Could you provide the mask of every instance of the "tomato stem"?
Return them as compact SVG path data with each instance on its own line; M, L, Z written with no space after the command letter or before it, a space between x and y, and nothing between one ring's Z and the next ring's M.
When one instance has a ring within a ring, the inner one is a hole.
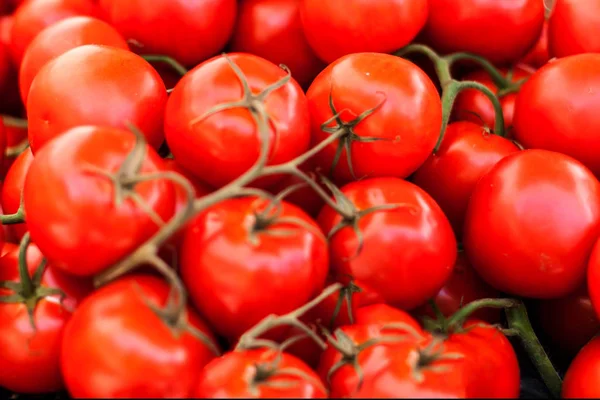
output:
M445 57L449 64L452 65L459 61L471 61L479 65L490 77L499 90L505 90L513 87L516 85L512 81L503 75L494 65L484 58L470 53L461 52L459 53L454 53Z
M23 191L21 191L20 198L20 202L19 207L16 213L12 214L4 215L0 215L0 223L3 225L11 225L23 223L25 222L25 218L24 201Z
M485 299L481 299L470 302L457 311L447 320L446 325L450 331L451 330L461 327L468 318L475 312L483 308L500 308L509 309L513 307L517 307L519 303L515 300L509 299L498 299L489 298Z
M560 398L562 381L535 333L529 319L525 305L519 300L517 306L506 309L506 313L510 330L517 332L523 345L531 360L534 364L544 382L551 393L556 398Z
M23 141L18 144L14 146L7 147L5 152L5 156L8 158L14 158L18 156L28 149L30 146L29 141L26 137Z
M28 270L27 257L27 250L29 245L31 241L29 232L26 232L21 241L19 246L18 261L18 265L19 275L21 286L21 295L24 299L28 299L32 297L35 293L35 288L32 280Z
M1 117L3 121L4 125L17 128L26 129L28 128L28 122L26 119L16 118L11 116L3 115Z
M149 62L161 62L166 64L170 66L174 70L182 76L187 75L188 69L174 59L168 56L164 55L143 55L142 57Z

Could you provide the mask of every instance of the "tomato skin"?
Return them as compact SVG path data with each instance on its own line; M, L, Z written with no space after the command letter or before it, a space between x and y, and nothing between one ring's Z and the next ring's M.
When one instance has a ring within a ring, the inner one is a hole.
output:
M445 133L444 138L438 151L430 156L426 162L419 168L413 176L412 181L428 193L436 201L450 221L457 237L461 237L467 208L471 194L480 178L484 175L499 161L508 155L519 151L518 147L510 141L502 137L487 132L481 126L468 122L457 122L449 125Z
M444 286L433 299L437 306L444 316L449 317L457 311L464 305L476 300L487 298L499 298L501 293L482 280L473 268L465 256L464 252L459 252L451 277L446 282ZM499 323L501 319L502 310L490 308L483 308L472 314L472 318L480 319L490 323ZM426 304L414 311L415 314L432 318L437 318L430 305Z
M600 52L600 30L598 26L599 22L598 16L600 12L600 5L597 1L591 0L556 0L553 11L549 21L548 40L550 53L552 57L565 57L578 54L589 53L596 53Z
M531 76L527 82L522 86L515 105L514 128L514 137L526 148L533 148L557 151L575 158L592 170L596 176L600 176L600 160L596 156L600 148L600 116L597 111L597 101L595 89L600 83L600 76L597 72L600 67L600 54L582 54L560 59L547 65ZM567 110L570 112L557 112L557 110Z
M60 348L65 325L71 316L72 311L91 289L91 285L77 280L57 270L51 264L46 267L42 280L42 286L62 289L66 296L62 307L56 297L41 299L33 313L37 331L33 331L25 306L21 304L0 303L0 315L2 319L0 326L0 345L3 349L0 355L0 386L15 392L26 394L43 394L63 389L63 380L60 373ZM0 258L0 281L18 281L18 258L19 248L15 247ZM33 274L43 257L38 248L32 244L27 248L27 262L30 274ZM0 294L4 295L13 293L2 289Z
M487 96L480 91L473 89L461 91L453 107L453 114L456 119L462 121L468 121L494 129L496 120L495 111L492 103ZM498 98L502 107L505 126L507 133L511 130L513 125L514 111L517 93L510 93ZM481 83L494 93L498 95L498 89L487 72L483 70L477 70L473 72L465 75L462 79ZM534 71L525 67L513 67L511 82L516 82L531 75ZM508 69L500 69L505 77L509 73Z
M429 18L424 33L426 40L436 49L443 53L462 52L469 52L481 55L493 63L504 65L518 61L522 57L533 47L540 35L545 18L545 9L542 1L534 0L518 0L507 2L492 0L467 0L463 1L449 0L429 0L430 6Z
M358 308L356 312L355 323L358 325L379 325L380 327L384 327L388 324L404 324L411 327L414 330L421 335L426 336L420 325L417 322L411 315L404 311L397 309L386 304L374 304Z
M600 387L598 383L600 380L600 337L595 337L580 351L569 367L563 381L561 398L596 398L600 397Z
M181 274L193 303L216 331L232 341L269 314L284 314L301 306L322 290L328 271L328 256L326 240L314 232L302 227L282 222L269 226L266 232L258 231L255 243L250 236L256 220L253 213L262 211L265 205L260 199L249 197L223 201L206 210L191 222L185 234L181 252ZM318 232L318 226L300 209L284 201L280 216L298 218ZM295 230L294 236L282 236L268 235L271 230Z
M45 28L56 22L68 17L80 15L96 16L98 12L97 6L91 0L28 0L19 7L14 14L14 19L11 36L11 42L10 46L12 58L15 65L19 66L27 48L34 38Z
M161 306L165 305L169 292L169 285L160 278L148 275L129 275L97 290L82 302L65 328L61 354L61 370L70 395L77 398L121 398L125 397L140 398L180 398L189 396L202 367L215 357L208 346L188 332L176 336L149 306L147 302ZM212 333L190 306L186 308L186 318L189 324L214 340Z
M341 57L353 53L368 52L387 53L395 51L410 43L424 26L428 15L428 5L426 1L414 0L387 0L374 2L367 0L303 0L301 4L301 16L303 28L308 42L317 55L325 62L331 63ZM328 32L327 36L321 33Z
M93 125L127 129L127 122L131 123L143 132L149 144L156 149L160 147L164 139L162 127L163 121L163 114L167 99L166 89L159 75L144 59L128 51L112 47L96 45L84 45L68 51L49 62L41 69L33 81L29 92L27 108L29 120L29 139L34 154L50 140L71 128L84 125ZM63 112L65 108L70 109L68 113Z
M535 68L540 68L544 65L550 60L549 49L549 43L548 35L549 23L546 21L543 26L542 32L538 41L533 49L523 58L521 62L525 64L529 65Z
M567 296L559 299L541 301L537 304L537 308L541 327L545 334L551 341L553 352L566 357L573 357L580 351L582 347L590 341L600 330L600 321L593 307L587 288L584 284L579 289Z
M354 133L362 138L383 138L374 142L351 141L352 163L356 179L368 177L391 176L405 178L415 171L429 157L438 139L441 127L441 101L434 85L425 73L409 61L391 55L372 53L359 53L342 57L327 67L314 81L307 93L311 118L313 146L331 135L322 130L322 124L334 116L329 104L331 94L337 112L341 112L342 121L350 122L360 114L381 104L380 108L355 126ZM339 142L335 141L315 156L315 164L327 172L332 168ZM348 166L347 154L344 149L332 175L336 181L346 183L355 180Z
M114 28L99 19L85 16L77 16L67 18L52 25L40 32L33 40L26 50L20 67L19 78L20 94L24 104L27 104L27 99L32 81L43 66L48 62L71 49L82 45L91 44L107 45L125 50L129 50L128 44Z
M140 51L146 54L165 54L188 66L194 66L219 52L225 45L231 36L236 19L237 5L236 0L215 0L201 1L175 0L129 0L125 2L118 0L106 0L102 5L110 23L128 39L132 39L142 44Z
M567 295L583 283L588 259L595 241L600 233L600 184L588 169L569 156L544 150L526 150L506 157L478 182L472 195L467 212L463 241L467 257L480 276L495 288L509 294L541 299L556 298Z
M27 174L33 161L33 156L29 148L18 156L8 171L4 180L1 193L1 203L4 214L13 214L17 212L19 208ZM8 225L8 228L15 241L20 241L23 236L28 230L26 222L19 224Z
M325 68L325 64L318 58L308 44L301 24L300 13L301 0L247 0L241 3L235 30L231 44L232 51L250 53L264 58L278 65L283 64L290 68L292 75L302 87L307 87L321 70Z
M305 364L300 360L285 352L281 353L281 359L277 369L295 369L311 377L311 380L298 378L292 375L278 375L268 378L266 382L293 381L293 386L282 388L256 385L258 392L254 393L251 389L251 385L248 381L256 372L256 364L267 363L273 363L277 353L271 350L260 349L229 352L223 356L212 361L204 368L192 393L192 397L197 398L328 398L325 388L319 377Z
M450 276L457 254L456 241L448 220L433 199L417 186L397 178L372 178L348 184L340 189L358 211L387 204L399 204L398 209L384 210L369 214L361 218L358 224L364 238L363 247L357 255L359 241L352 227L344 227L330 239L331 268L337 274L351 276L364 293L374 292L391 305L407 310L417 307L425 302L439 291ZM330 207L326 205L319 215L318 222L324 232L329 233L343 218ZM379 260L374 265L373 260Z
M248 170L257 161L260 151L260 141L258 127L248 110L239 108L220 112L190 126L190 122L215 106L242 99L242 85L224 56L219 56L206 61L190 71L177 85L169 97L165 119L165 131L168 144L176 160L199 179L217 188L224 186ZM292 160L306 151L310 143L310 128L307 102L301 88L292 77L288 83L268 96L265 101L265 108L272 120L277 122L277 143L274 128L270 129L271 147L267 164L273 165ZM246 53L234 53L227 55L244 73L254 94L285 77L285 71L265 59ZM274 183L278 178L263 181Z
M24 193L24 202L27 218L27 223L32 239L55 266L75 275L86 276L96 274L123 258L152 236L159 228L147 213L136 205L130 198L126 198L120 206L115 205L114 185L108 178L90 170L90 166L112 173L116 172L134 146L135 136L130 132L113 128L89 127L77 127L50 142L35 156L25 180ZM175 192L172 183L163 179L143 182L136 185L134 190L163 221L168 221L173 215L175 204ZM165 170L164 164L156 152L148 146L146 156L142 163L141 174L158 173ZM38 193L47 193L43 197Z

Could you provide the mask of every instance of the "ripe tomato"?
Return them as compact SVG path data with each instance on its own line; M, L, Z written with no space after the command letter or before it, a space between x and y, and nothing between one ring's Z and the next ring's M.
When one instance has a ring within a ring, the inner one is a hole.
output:
M332 130L345 129L346 133L341 139L329 145L315 157L315 163L326 172L331 170L337 160L333 175L336 181L346 182L367 177L387 176L406 177L415 171L430 155L438 139L441 126L441 101L434 85L425 73L409 61L391 55L372 53L358 53L343 57L327 67L314 81L307 93L311 118L313 145L330 136ZM349 123L368 110L375 111L351 128L343 128L340 122ZM340 111L340 121L330 121ZM327 127L329 132L323 131L323 124ZM330 106L331 97L335 110Z
M600 387L598 384L600 381L600 337L595 337L582 349L571 364L564 378L562 389L561 397L566 399L571 398L589 398L591 399L600 397Z
M473 89L469 89L461 92L457 98L453 108L453 114L456 119L462 121L469 121L492 128L495 126L496 117L493 105L489 98L480 91ZM506 131L512 130L515 102L517 97L517 93L511 93L503 95L499 99L502 107ZM496 94L499 92L497 88L487 72L483 70L477 70L464 76L463 80L475 81L484 85ZM530 69L525 67L515 67L509 72L508 68L500 70L506 77L510 73L512 82L516 82L528 77L534 72Z
M428 15L428 3L420 0L385 0L381 1L359 0L302 0L301 5L301 14L303 29L309 44L320 58L327 63L331 63L341 57L352 53L369 52L388 53L396 50L410 43L424 26Z
M258 159L261 141L258 126L248 110L240 107L218 112L200 121L195 120L214 107L230 102L240 101L244 96L242 83L225 57L219 56L206 61L189 72L177 85L169 97L165 119L165 131L168 144L176 160L197 177L215 187L224 186L248 170ZM271 122L269 164L279 164L293 159L306 151L310 143L310 134L308 106L301 88L293 79L268 95L264 102L264 106ZM252 91L256 95L286 76L285 71L265 59L247 53L233 53L228 57L244 74Z
M6 175L3 183L2 190L1 203L4 214L13 214L17 212L20 205L26 178L30 167L33 161L33 156L29 148L18 156ZM27 222L19 224L8 225L11 235L15 241L20 241L23 236L28 230Z
M276 64L283 64L290 68L292 75L302 87L307 87L317 75L325 66L317 57L307 42L300 20L300 8L301 0L247 0L241 3L236 26L231 45L233 51L251 53L264 58Z
M600 114L597 109L596 87L600 86L600 54L582 54L558 60L549 64L537 72L522 86L515 105L514 126L514 136L524 147L557 151L575 158L592 170L596 175L600 177L600 158L596 157L600 149Z
M357 221L363 239L361 244L358 235L351 226L345 226L330 238L330 249L331 267L335 273L352 276L356 284L365 292L374 292L389 304L407 310L417 307L425 302L439 291L450 276L457 255L456 242L451 226L440 208L429 195L413 184L396 178L373 178L351 183L340 190L359 212L381 206L397 204L397 208L382 210L366 214ZM329 206L325 206L317 221L327 235L342 221L342 217Z
M576 355L584 345L588 343L593 336L600 332L600 322L592 304L587 288L584 284L579 289L565 297L558 299L540 301L537 305L537 313L540 319L540 324L545 334L551 341L553 353L570 358Z
M103 2L102 6L110 23L128 39L133 39L141 44L140 52L147 54L164 54L171 57L188 66L194 66L219 52L226 44L232 33L236 19L237 5L236 0L217 0L201 1L175 0L108 0Z
M99 398L132 397L183 398L189 396L201 370L215 355L205 343L187 330L176 335L173 329L182 329L171 327L157 315L151 306L164 306L170 291L168 284L156 277L148 275L129 275L97 290L82 302L65 328L61 356L61 369L69 394L73 397ZM191 307L186 307L185 322L205 335L214 342L212 333Z
M40 32L30 44L24 54L20 69L19 78L20 92L23 103L27 105L27 99L32 81L40 70L47 62L76 47L88 44L99 44L129 50L128 44L113 27L98 19L85 16L76 16L67 18L52 25Z
M600 233L600 184L588 169L572 158L565 155L544 150L527 150L510 155L502 160L477 183L468 207L464 229L464 244L467 257L481 277L497 289L510 294L541 299L562 297L575 290L585 279L586 264L595 241Z
M427 41L435 48L443 53L460 52L471 52L482 56L494 63L505 65L518 61L533 47L542 30L545 16L544 2L537 0L514 0L510 1L486 0L429 0L430 6L429 18L424 33Z
M389 324L405 324L421 335L425 335L420 326L411 315L404 311L392 307L386 304L374 304L358 308L356 312L355 324L360 325L378 325L382 328Z
M543 28L541 35L537 42L535 46L521 61L523 63L527 65L531 66L535 68L539 68L546 64L550 60L548 40L548 22L545 22Z
M598 16L600 12L600 2L593 0L557 0L551 17L549 21L548 41L549 45L549 50L552 57L563 57L585 53L596 53L600 52L600 30Z
M132 133L119 129L87 126L74 128L48 143L35 157L28 172L24 188L24 202L27 218L27 223L32 239L55 266L75 275L87 276L95 274L110 266L130 253L155 233L159 228L156 221L125 192L122 204L115 204L115 186L104 173L116 173L134 146L135 137ZM172 183L163 179L141 182L132 189L161 220L167 221L172 217L175 205L175 194ZM165 170L164 163L152 148L148 147L141 168L141 174L158 173Z
M445 133L444 138L438 152L432 154L413 176L413 182L431 195L445 213L451 223L457 237L462 237L463 224L469 200L472 192L480 178L484 175L499 161L508 155L519 151L518 147L510 141L502 137L490 133L481 126L468 122L457 122L449 125Z
M33 81L29 92L27 108L29 120L29 139L34 154L51 139L61 134L70 128L83 125L94 125L118 128L125 128L127 123L131 123L141 130L152 147L159 148L164 138L162 126L163 114L167 99L166 89L159 75L145 60L131 52L113 47L94 45L84 45L68 51L49 62L41 69Z
M36 393L45 394L63 389L63 381L60 371L60 349L64 328L78 302L84 298L91 288L87 282L82 282L55 269L52 265L48 265L43 275L41 284L42 288L59 288L67 296L61 305L58 296L45 297L36 304L33 318L36 330L31 325L26 306L22 303L0 303L0 316L2 320L0 327L0 345L3 350L0 354L0 386L19 393ZM0 281L19 281L18 262L19 249L15 248L0 258ZM27 249L26 257L29 274L33 274L42 260L42 255L36 246L32 244ZM15 293L6 289L0 289L0 295L4 296Z
M11 54L15 65L20 66L24 54L32 40L45 28L56 22L68 17L80 15L95 16L98 12L97 6L90 0L28 0L19 7L14 14L14 19L11 36Z
M445 317L450 317L464 305L476 300L487 298L499 298L501 293L482 280L470 264L463 252L459 252L451 277L447 280L445 285L433 299L439 309ZM490 308L483 308L472 314L473 318L481 319L490 323L499 323L501 318L501 310ZM437 318L430 305L424 305L416 310L414 314Z
M318 227L301 209L282 201L279 217L281 222L276 220L265 223L264 218L257 218L255 214L265 211L265 201L252 197L225 200L206 210L190 224L185 234L181 252L181 273L192 300L198 309L218 332L232 341L269 314L285 314L304 304L321 291L324 285L328 270L327 244ZM302 225L285 222L286 218L300 220Z

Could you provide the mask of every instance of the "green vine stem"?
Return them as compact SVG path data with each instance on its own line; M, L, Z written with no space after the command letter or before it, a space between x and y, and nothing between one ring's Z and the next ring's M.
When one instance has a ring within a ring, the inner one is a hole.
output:
M0 225L11 225L23 223L25 222L25 216L24 201L23 190L21 193L20 202L18 210L14 214L0 215Z
M188 69L174 59L168 56L162 55L143 55L142 57L149 62L161 62L166 64L170 66L171 68L182 76L187 75Z
M555 398L560 398L562 383L561 379L536 335L530 322L525 305L520 300L517 306L506 309L506 313L508 321L509 329L518 335L529 357L535 366L548 389Z
M3 115L1 115L4 125L17 128L26 129L28 128L28 122L26 119L16 118L11 116Z

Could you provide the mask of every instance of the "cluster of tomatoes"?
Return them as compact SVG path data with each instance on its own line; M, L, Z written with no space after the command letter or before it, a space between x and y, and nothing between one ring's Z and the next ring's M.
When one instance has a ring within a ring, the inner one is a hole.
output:
M551 396L599 398L600 392L600 267L600 1L589 0L0 0L0 171L2 177L0 247L0 387L17 394L67 393L70 397L360 398L518 398L522 375L515 348L527 353Z

